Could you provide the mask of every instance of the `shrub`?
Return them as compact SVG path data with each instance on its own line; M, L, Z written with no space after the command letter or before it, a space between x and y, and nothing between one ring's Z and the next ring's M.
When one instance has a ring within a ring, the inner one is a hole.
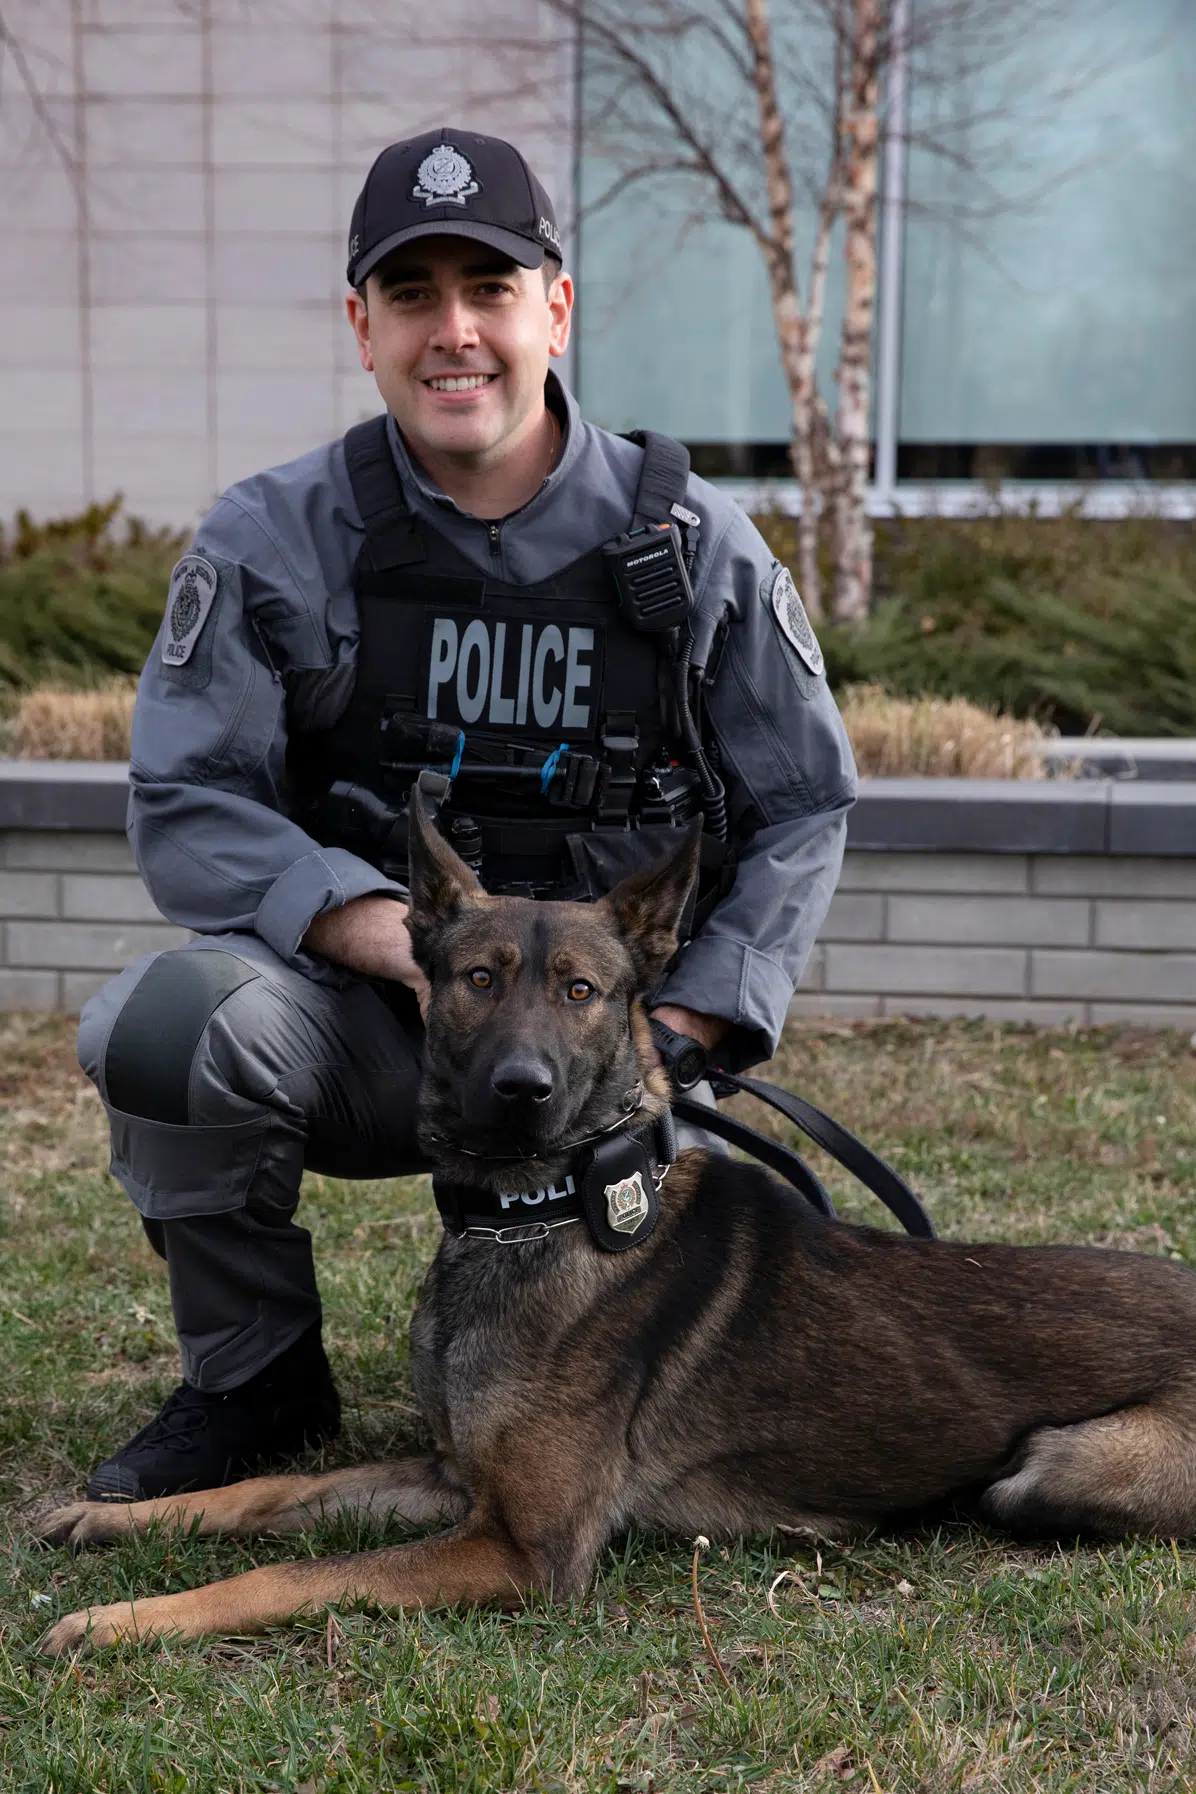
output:
M1068 514L1055 519L994 512L972 519L896 519L877 523L877 604L873 619L863 627L818 626L830 676L837 692L853 684L876 685L893 694L966 699L988 710L1075 732L1091 729L1134 735L1196 734L1196 528L1146 515L1106 523ZM11 710L17 693L37 687L92 688L141 669L163 614L170 567L185 545L186 536L123 518L118 497L79 516L35 526L23 512L9 532L0 531L0 708ZM772 513L756 518L781 560L796 565L794 520Z
M127 760L136 683L130 678L93 691L40 688L22 694L8 732L7 750L17 759L92 760Z
M976 519L893 520L877 527L877 602L873 618L861 628L821 624L818 631L833 685L874 682L894 694L956 696L1013 716L1036 719L1070 733L1090 730L1146 736L1196 734L1196 530L1147 515L1112 522L996 513ZM791 519L758 518L780 559L795 561L796 543Z
M1041 745L1046 736L1038 723L1003 717L961 699L895 698L876 686L849 686L839 694L840 706L860 774L867 776L908 776L1032 778L1045 776Z
M840 694L841 708L860 771L867 775L909 775L1029 778L1043 775L1040 747L1045 732L1036 724L999 717L961 700L893 698L876 687L855 686ZM95 692L44 688L21 694L3 749L18 758L101 760L127 760L136 681L127 678Z
M132 518L119 523L120 496L81 515L36 525L21 511L11 532L0 529L0 688L23 689L44 683L86 688L117 674L136 674L144 663L163 615L170 569L182 551L187 537L169 530L155 530Z

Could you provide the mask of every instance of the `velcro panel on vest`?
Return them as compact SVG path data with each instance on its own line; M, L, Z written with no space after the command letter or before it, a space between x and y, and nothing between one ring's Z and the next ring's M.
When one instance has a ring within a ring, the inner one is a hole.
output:
M670 522L673 504L684 504L690 469L690 455L685 446L671 437L650 431L630 432L630 439L643 444L644 456L636 497L633 527Z
M368 554L373 567L377 570L416 563L426 558L423 542L407 507L389 441L387 413L351 427L343 439L347 470L366 534Z
M149 1120L184 1126L189 1123L188 1088L192 1063L207 1024L220 1005L239 988L260 975L257 970L232 954L213 949L164 953L150 965L125 1004L111 1031L105 1057L105 1086L107 1099L112 1108Z

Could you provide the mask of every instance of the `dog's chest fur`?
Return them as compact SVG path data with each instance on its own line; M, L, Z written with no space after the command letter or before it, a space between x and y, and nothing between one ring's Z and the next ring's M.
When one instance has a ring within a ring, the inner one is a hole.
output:
M561 1340L581 1325L601 1292L602 1264L586 1241L557 1236L529 1247L509 1248L482 1240L445 1237L425 1278L410 1327L413 1374L417 1395L439 1443L460 1459L488 1452L496 1426L505 1425L521 1390L536 1398L559 1376Z

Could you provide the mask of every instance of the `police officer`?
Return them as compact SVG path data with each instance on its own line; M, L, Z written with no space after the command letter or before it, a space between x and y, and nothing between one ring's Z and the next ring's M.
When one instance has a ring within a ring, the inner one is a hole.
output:
M370 170L350 223L347 309L363 368L373 374L387 411L337 441L234 486L213 506L172 575L166 617L142 677L132 732L130 834L143 877L162 913L200 936L191 945L137 961L98 993L82 1015L79 1055L111 1118L112 1166L167 1264L184 1380L155 1419L91 1474L92 1498L133 1499L219 1483L338 1431L339 1401L324 1350L309 1234L293 1220L304 1166L348 1178L399 1175L420 1165L413 1124L427 990L405 930L405 801L417 779L449 837L491 890L590 898L660 851L672 828L703 818L703 873L688 940L655 998L658 1021L740 1069L770 1055L837 880L855 777L850 751L794 585L740 508L688 471L688 456L667 438L622 439L588 424L548 364L567 350L573 294L549 197L515 147L497 139L446 128L385 149Z

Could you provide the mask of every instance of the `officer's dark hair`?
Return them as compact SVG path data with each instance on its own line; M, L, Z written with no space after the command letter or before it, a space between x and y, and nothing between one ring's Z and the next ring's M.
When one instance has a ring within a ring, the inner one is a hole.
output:
M546 297L551 290L553 284L562 271L563 263L551 254L546 252L541 269ZM515 271L519 265L513 261L496 255L494 266L496 272L508 272ZM384 288L389 284L398 284L397 280L389 283L386 275L387 261L384 261L379 269L373 271ZM363 281L355 289L363 304L368 308L367 282Z

